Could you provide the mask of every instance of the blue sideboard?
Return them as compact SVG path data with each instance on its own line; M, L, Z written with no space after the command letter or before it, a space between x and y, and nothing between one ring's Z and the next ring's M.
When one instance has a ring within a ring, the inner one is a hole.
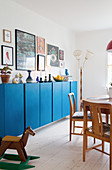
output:
M4 137L6 135L18 135L22 134L25 128L29 126L30 126L34 129L60 119L70 114L70 107L68 95L69 92L74 92L76 101L76 109L77 107L77 83L78 82L74 81L72 82L68 82L38 83L14 84L0 84L0 121L1 119L0 128L0 137Z

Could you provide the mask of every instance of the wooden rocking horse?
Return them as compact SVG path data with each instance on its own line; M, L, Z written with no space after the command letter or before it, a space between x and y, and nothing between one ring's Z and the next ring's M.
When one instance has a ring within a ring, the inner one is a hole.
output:
M22 136L23 137L10 136L6 136L2 139L0 149L0 157L2 157L6 150L9 149L13 149L17 150L18 153L21 161L24 162L26 162L26 158L27 160L28 158L27 154L25 150L25 146L26 146L29 135L30 133L33 137L35 134L31 128L30 125L24 132Z

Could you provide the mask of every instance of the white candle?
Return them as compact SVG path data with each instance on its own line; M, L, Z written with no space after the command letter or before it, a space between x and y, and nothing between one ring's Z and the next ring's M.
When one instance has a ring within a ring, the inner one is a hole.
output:
M51 66L49 66L49 74L51 74Z
M45 76L47 76L47 66L45 69Z
M40 70L40 76L42 79L42 70Z

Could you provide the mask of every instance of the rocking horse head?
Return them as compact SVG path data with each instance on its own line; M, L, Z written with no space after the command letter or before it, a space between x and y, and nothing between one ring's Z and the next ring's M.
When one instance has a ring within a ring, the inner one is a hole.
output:
M28 133L33 136L36 134L34 132L31 128L31 126L28 126L24 133Z
M21 143L22 142L24 146L26 146L29 135L29 134L33 136L35 135L35 132L31 129L30 125L29 128L28 126L26 130L25 130L21 139Z

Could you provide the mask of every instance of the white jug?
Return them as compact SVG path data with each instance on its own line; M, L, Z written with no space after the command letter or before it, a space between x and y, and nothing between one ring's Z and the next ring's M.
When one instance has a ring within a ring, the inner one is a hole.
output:
M112 87L108 87L107 90L107 92L109 96L109 98L112 98Z

